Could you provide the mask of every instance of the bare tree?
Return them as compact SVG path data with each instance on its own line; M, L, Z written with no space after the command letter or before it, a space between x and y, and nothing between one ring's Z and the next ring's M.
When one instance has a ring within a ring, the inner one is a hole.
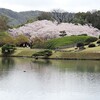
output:
M73 13L69 13L59 9L55 9L51 11L52 17L54 21L55 19L58 23L59 24L63 22L71 22L74 17L74 14Z

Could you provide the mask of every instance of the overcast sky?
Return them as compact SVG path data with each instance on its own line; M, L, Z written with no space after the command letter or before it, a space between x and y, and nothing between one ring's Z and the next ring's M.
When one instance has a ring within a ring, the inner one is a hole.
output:
M82 11L80 12L84 11L83 12L94 10L99 10L100 8L100 0L0 0L0 8L5 8L10 9L15 11L19 11L17 12L21 11L36 10L47 11L51 11L53 9L58 9L58 8L66 11L73 12L77 12Z

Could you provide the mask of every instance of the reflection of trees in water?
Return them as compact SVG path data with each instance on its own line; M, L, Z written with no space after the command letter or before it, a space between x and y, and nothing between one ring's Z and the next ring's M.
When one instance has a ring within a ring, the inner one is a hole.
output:
M3 57L2 59L1 57L0 66L0 75L4 74L8 74L9 70L12 69L15 64L15 62L13 58Z
M35 64L36 64L41 67L44 66L46 66L51 65L51 61L47 59L48 60L35 60L31 61Z
M34 60L33 62L32 60L32 65L30 66L32 66L39 71L40 69L40 71L46 68L45 67L49 68L47 67L51 66L49 67L54 67L58 70L63 72L70 71L84 72L95 73L93 72L97 73L95 72L100 72L100 61L98 61L92 60L94 61L86 60Z
M75 60L71 61L65 60L67 61L57 61L57 62L56 64L53 60L55 66L59 68L61 72L62 71L65 72L63 71L67 72L65 71L71 71L84 72L90 72L91 73L96 72L100 72L100 62L98 61L92 61L86 60L88 61L84 60L79 61L81 60Z
M46 68L47 70L51 64L52 64L50 60L32 60L31 64L30 65L32 70L33 70L38 73L42 75L42 74L46 72Z
M2 58L1 63L3 67L3 69L7 69L8 70L14 66L15 64L14 60L15 59L11 58L6 57L7 58L3 57L5 58Z
M99 67L100 63L99 61L84 61L82 64L82 60L81 63L80 61L78 65L77 63L77 67L76 65L78 71L83 72L90 72L91 73L96 72L100 72L100 65Z

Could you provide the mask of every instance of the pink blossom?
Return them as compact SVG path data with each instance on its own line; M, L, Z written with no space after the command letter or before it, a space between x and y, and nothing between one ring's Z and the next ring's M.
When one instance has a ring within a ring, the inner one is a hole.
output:
M86 35L98 37L100 34L100 30L98 30L98 29L91 26L85 25L83 25L83 26L79 24L80 25L75 25L71 23L62 23L57 25L55 22L44 20L40 21L36 21L32 23L26 24L24 26L17 28L11 29L10 28L8 32L12 35L15 36L17 36L21 34L28 35L31 37L29 38L37 37L41 37L49 39L50 38L55 38L59 37L60 31L65 31L68 36L73 35L88 34Z

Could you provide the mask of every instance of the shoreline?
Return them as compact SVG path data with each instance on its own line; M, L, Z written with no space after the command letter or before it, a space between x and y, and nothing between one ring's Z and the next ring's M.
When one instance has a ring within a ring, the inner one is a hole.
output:
M95 49L97 50L92 50L92 49L91 47L89 51L85 51L73 52L66 52L56 51L56 53L53 49L52 51L52 55L47 58L46 58L43 56L37 56L36 60L37 59L44 59L59 60L100 60L100 48ZM6 56L5 57L9 57L24 58L30 58L35 59L34 55L33 57L32 55L37 52L39 51L43 51L42 50L36 49L22 48L17 48L17 49L13 54ZM0 57L4 57L3 55L2 54L1 52Z
M67 58L62 58L58 57L57 59L57 57L53 58L50 58L38 57L39 58L35 60L41 59L50 60L100 60L100 58L69 58L65 57ZM5 58L31 58L36 59L34 57L28 56L9 56L3 57L5 56L0 56L0 57Z

